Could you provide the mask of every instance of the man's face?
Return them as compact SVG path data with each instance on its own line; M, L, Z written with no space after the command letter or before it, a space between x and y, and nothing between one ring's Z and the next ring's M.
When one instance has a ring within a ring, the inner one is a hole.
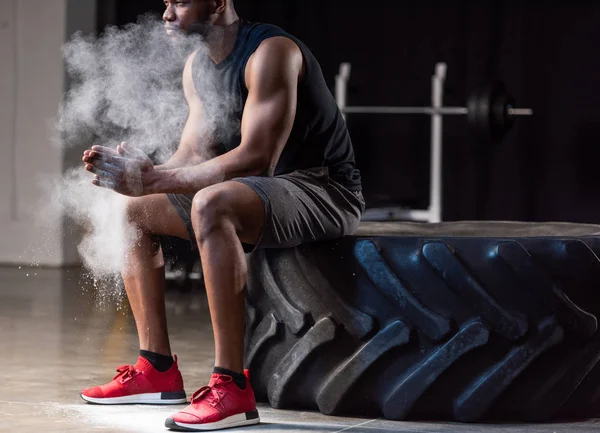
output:
M212 1L208 0L164 0L165 8L166 8L163 17L167 34L171 36L179 32L189 32L193 25L196 27L203 24L208 24L211 18L212 10Z

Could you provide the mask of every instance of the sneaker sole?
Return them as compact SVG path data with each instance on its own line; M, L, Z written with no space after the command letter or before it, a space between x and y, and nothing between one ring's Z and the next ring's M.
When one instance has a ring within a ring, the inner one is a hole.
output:
M80 394L81 398L86 401L91 403L105 405L132 404L146 404L163 405L182 404L187 402L185 391L181 391L179 392L148 393L125 396L121 397L105 398L93 398Z
M253 411L234 415L233 415L217 422L202 424L190 424L177 422L172 418L168 418L165 423L166 427L172 430L179 431L209 431L244 426L259 424L260 420L257 409Z

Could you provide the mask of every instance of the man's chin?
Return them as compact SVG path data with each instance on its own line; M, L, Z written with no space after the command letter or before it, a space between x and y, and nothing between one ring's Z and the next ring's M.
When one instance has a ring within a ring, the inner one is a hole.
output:
M186 35L185 32L180 29L166 29L165 32L167 40L172 44L178 45L183 43Z
M213 25L208 22L196 22L192 24L191 24L187 30L187 34L192 35L198 35L204 37L206 37L209 33Z

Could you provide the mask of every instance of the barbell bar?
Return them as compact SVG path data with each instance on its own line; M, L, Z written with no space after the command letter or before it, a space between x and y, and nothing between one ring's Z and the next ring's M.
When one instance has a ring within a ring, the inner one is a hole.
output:
M449 115L467 115L469 111L467 107L443 107L438 109L431 107L398 107L376 106L353 106L342 109L344 113L382 114L423 114L430 115L434 114ZM533 110L529 108L508 108L508 114L512 116L530 116L533 114Z
M466 107L441 106L437 107L403 107L381 106L341 106L343 114L409 114L442 115L466 115L471 129L475 134L479 142L496 143L500 141L513 124L514 118L518 116L532 116L534 111L530 108L517 108L513 97L508 92L503 82L497 81L482 86L469 96Z

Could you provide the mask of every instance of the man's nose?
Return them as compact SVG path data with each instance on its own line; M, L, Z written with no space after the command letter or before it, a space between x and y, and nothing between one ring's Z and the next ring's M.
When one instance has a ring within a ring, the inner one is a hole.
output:
M175 20L176 18L176 16L171 5L170 5L166 7L166 8L162 18L164 20L162 21L170 22Z

